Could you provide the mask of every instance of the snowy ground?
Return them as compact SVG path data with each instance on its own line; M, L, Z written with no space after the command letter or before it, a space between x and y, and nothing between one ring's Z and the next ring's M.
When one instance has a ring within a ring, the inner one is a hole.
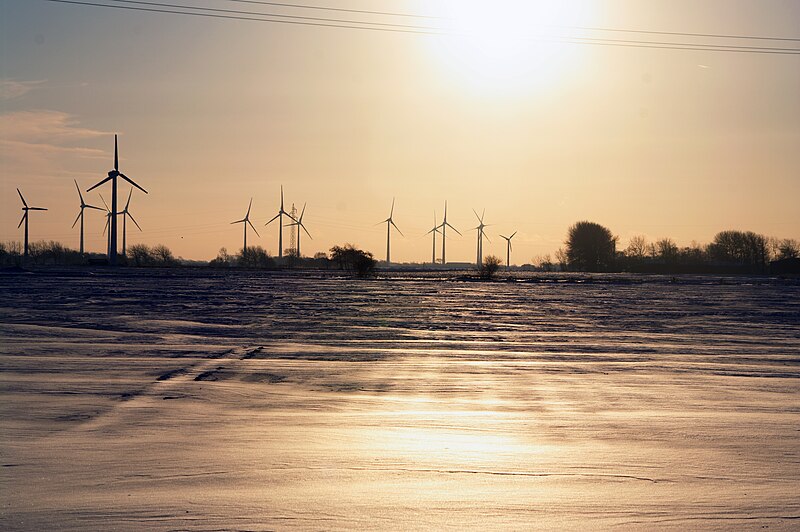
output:
M365 282L321 274L206 273L173 271L69 272L0 275L0 529L165 530L552 528L797 529L800 520L800 285L776 280L708 277L544 276L517 283L460 282L402 276Z

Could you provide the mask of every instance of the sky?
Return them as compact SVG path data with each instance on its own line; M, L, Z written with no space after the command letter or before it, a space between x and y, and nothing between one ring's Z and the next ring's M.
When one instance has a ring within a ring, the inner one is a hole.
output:
M418 17L384 17L345 12L305 10L218 0L167 3L295 15L445 27L445 34L374 31L149 13L35 0L1 0L0 5L0 241L21 240L19 186L29 204L50 209L30 215L31 240L54 240L78 248L76 179L84 190L104 178L113 165L113 133L119 133L120 169L150 193L133 192L130 209L143 230L128 227L128 243L165 244L181 257L209 260L224 246L232 253L242 246L241 219L253 197L251 217L261 237L250 233L247 241L277 255L278 227L263 225L278 212L282 184L288 209L306 207L304 222L313 239L302 238L304 256L349 242L385 258L387 217L394 197L394 220L403 234L392 234L392 261L431 261L431 229L448 201L448 221L464 235L448 234L447 261L475 261L477 211L488 225L484 253L505 256L504 236L515 232L512 263L527 264L562 247L569 225L583 219L607 225L625 248L630 237L671 238L681 245L710 242L719 230L742 229L782 238L800 237L800 55L738 53L563 43L564 38L588 37L800 48L799 41L733 41L681 36L601 32L577 27L799 38L800 2L774 0L509 2L425 0L297 0L306 5L414 14ZM105 251L104 213L86 211L86 249ZM102 206L96 190L84 195L87 202ZM120 186L119 201L124 204L129 186ZM110 186L98 188L108 202Z

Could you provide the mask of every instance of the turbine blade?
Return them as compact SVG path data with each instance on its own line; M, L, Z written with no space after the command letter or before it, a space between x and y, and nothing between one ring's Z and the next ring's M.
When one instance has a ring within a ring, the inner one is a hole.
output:
M477 213L474 208L472 210L476 217L479 221L479 222L483 222L482 221L480 217Z
M274 221L279 218L280 214L280 213L276 215L271 219L267 222L266 221L265 226L268 225Z
M300 216L298 220L298 222L302 222L302 218L303 218L306 207L306 203L304 201L304 203Z
M390 220L391 225L397 230L400 235L404 237L403 233L401 232L394 222Z
M284 196L283 187L281 184L281 202L280 211L283 211L284 209Z
M448 223L445 224L452 229L458 234L461 236L463 236L457 229L450 224Z
M245 219L240 220L231 222L229 223L231 224L242 223L248 221Z
M393 215L393 210L395 203L395 199L393 196L392 204L390 212L390 215L389 219L391 219Z
M127 201L125 205L124 211L127 211L131 200L132 194L132 189L129 190L129 195L127 199Z
M503 235L498 235L502 238L508 240L511 238L509 237L507 237Z
M111 212L107 204L102 196L103 195L99 195L104 205L107 212L109 213Z
M253 230L256 234L256 235L260 237L260 235L256 229L250 221L249 219L245 222L250 225Z
M83 207L85 208L89 208L91 209L102 210L100 211L104 210L100 208L92 205L84 204Z
M302 223L301 222L300 226L307 235L309 238L313 239L313 238Z
M109 176L107 177L88 189L87 188L87 192L88 192L102 185L108 181L112 179L113 176Z
M28 214L27 211L23 214L23 215L18 225L18 228L21 227L22 224L25 220Z
M117 134L115 134L115 143L114 164L114 169L118 171L118 143Z
M81 191L77 182L78 181L74 179L74 182L77 190L79 194L80 202L81 200L81 205L84 206L84 200L83 200Z
M137 184L131 179L125 175L121 173L118 175L140 190L146 194L148 194L148 192L140 186Z
M140 231L141 232L142 230L138 223L136 221L134 217L128 212L126 212L127 216L129 216L133 222Z
M107 216L107 220L102 234L105 235L107 229L108 229L110 222L110 217Z
M23 205L27 208L28 206L26 202L19 189L17 187L17 191L18 193L20 198L21 198Z
M71 227L72 228L74 228L78 221L81 217L83 213L83 210L81 210Z
M28 210L35 210L44 211L48 210L47 208L33 207L29 207Z
M491 244L491 240L488 237L484 231L481 231L482 237L487 239L487 242L488 240Z
M516 231L508 238L510 239L514 237L517 233L517 231Z

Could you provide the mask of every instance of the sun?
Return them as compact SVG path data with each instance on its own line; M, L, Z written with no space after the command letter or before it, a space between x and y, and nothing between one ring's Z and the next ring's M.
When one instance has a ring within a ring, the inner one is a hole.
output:
M446 34L436 38L435 46L437 55L459 75L464 77L478 86L511 90L526 90L535 85L553 81L560 72L575 67L583 51L581 46L565 41L581 32L579 27L588 25L592 19L591 5L587 2L540 0L497 0L490 2L479 0L449 0L436 5L437 26L445 29Z

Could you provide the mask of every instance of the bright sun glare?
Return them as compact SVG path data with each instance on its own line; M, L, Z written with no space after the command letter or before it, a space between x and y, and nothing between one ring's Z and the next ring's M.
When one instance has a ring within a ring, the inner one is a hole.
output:
M460 74L465 75L473 82L485 87L515 90L550 82L565 69L574 68L581 53L581 46L557 41L576 34L575 27L589 25L591 14L587 3L545 0L501 0L489 2L481 0L449 0L439 5L434 16L441 17L438 26L447 28L448 34L438 39L437 50Z

